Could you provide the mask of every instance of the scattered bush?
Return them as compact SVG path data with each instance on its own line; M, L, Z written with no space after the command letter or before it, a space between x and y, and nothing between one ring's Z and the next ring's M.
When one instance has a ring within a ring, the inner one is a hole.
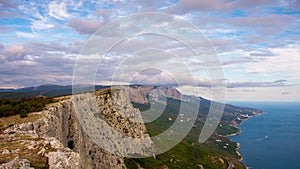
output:
M28 116L28 112L27 111L23 109L24 110L21 110L20 114L20 118L24 118Z
M44 109L45 105L50 103L54 102L53 98L48 97L46 98L38 98L26 99L16 100L4 99L0 99L0 118L3 117L11 116L13 115L20 114L20 117L27 117L27 114L31 112L36 112L41 111Z

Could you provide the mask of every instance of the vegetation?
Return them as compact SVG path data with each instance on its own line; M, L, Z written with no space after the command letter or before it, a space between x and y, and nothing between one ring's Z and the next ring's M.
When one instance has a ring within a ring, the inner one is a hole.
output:
M80 93L95 90L93 89L99 90L97 89L107 88L107 86L96 85L94 86L90 85L77 86L73 86L74 88L70 85L69 86L49 85L42 85L40 86L23 88L19 89L0 89L0 98L12 99L16 99L33 98L39 96L47 96L51 97L71 95L73 90L77 92L75 93Z
M225 124L220 124L218 128L217 127L217 131L220 135L224 135L225 136L237 133L241 132L240 131L239 129L233 126Z
M169 168L185 168L189 169L205 167L206 168L229 168L229 165L233 165L237 168L245 168L242 163L239 162L239 157L236 152L237 144L233 142L225 136L238 131L238 129L229 125L228 122L218 126L216 131L209 140L202 144L198 144L198 138L204 123L205 118L209 109L209 103L202 103L199 109L198 117L194 126L186 137L180 143L170 150L155 157L150 157L142 159L126 158L125 161L126 167L130 169L136 169L141 167L147 169L165 168L166 166ZM172 119L176 119L178 116L180 108L180 101L178 100L168 98L167 105L164 111L158 119L150 123L146 123L146 127L148 132L151 136L155 136L169 128L173 122L169 120L169 116ZM143 111L147 110L151 105L145 104L146 105L133 103L133 105ZM187 111L188 112L191 107L196 107L189 102L190 106L185 107L183 111Z
M199 144L198 139L200 133L208 113L211 102L208 100L201 98L200 105L196 121L193 127L187 136L178 144L170 150L157 156L140 159L136 158L126 158L125 161L126 166L130 169L141 168L149 169L164 168L203 168L232 168L233 164L235 169L244 168L246 167L239 161L240 156L236 153L237 145L225 136L239 132L239 130L231 124L236 121L238 125L241 120L237 121L237 117L242 118L252 114L253 109L247 109L230 105L226 105L222 119L214 134L205 143ZM27 114L30 112L35 112L43 110L46 104L54 102L54 98L40 98L22 99L0 99L0 133L3 128L14 125L36 120L42 116L40 113L33 113ZM152 136L157 135L168 129L179 116L179 111L181 108L181 101L168 98L164 112L154 121L146 124L147 132ZM25 150L19 147L9 147L10 146L18 146L18 144L12 142L4 137L5 138L0 138L0 147L8 147L7 149L12 150L20 149L21 155L19 154L22 158L27 158L35 168L47 168L46 163L47 158L38 155L37 150ZM188 106L182 107L182 111L187 112L193 112L197 106L197 102L187 102ZM147 110L152 106L149 104L141 104L133 103L134 107L139 108L142 112ZM47 91L43 87L38 93L34 90L30 91L18 91L21 92L28 92L35 95L40 94L45 95ZM107 94L111 95L115 92L109 88L98 91L98 94ZM6 155L0 155L0 163L5 162L13 158ZM73 147L73 142L68 143L68 147ZM61 89L57 87L58 94L61 94ZM33 141L28 138L23 138L24 140ZM19 97L18 93L13 95L13 96Z
M28 117L22 118L20 118L20 115L15 115L7 117L4 117L0 118L0 132L1 134L1 130L3 126L7 126L9 127L20 124L24 123L33 122L41 118L42 116L42 114L34 113L30 113L29 112Z
M50 97L36 97L38 98L24 99L19 100L5 99L0 99L0 118L10 116L19 114L21 118L27 117L29 112L35 112L43 110L46 104L48 104L54 102L54 99Z
M36 169L45 169L49 168L48 164L47 157L40 153L42 149L45 149L45 153L56 151L56 149L52 148L50 144L45 145L44 142L43 138L34 138L26 135L14 133L12 133L8 135L0 135L0 150L6 150L10 152L11 153L4 154L6 153L0 153L0 164L9 162L13 159L18 156L20 160L21 159L26 159L30 161L30 167L32 167ZM10 139L13 137L15 139ZM28 147L32 147L33 148L28 148ZM15 167L18 168L18 166Z
M19 99L28 98L32 98L36 97L36 96L30 93L20 92L0 92L0 98L13 99Z

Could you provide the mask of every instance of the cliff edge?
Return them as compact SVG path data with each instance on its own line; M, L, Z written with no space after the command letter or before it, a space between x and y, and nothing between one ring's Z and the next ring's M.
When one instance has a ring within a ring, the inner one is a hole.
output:
M39 155L35 158L43 158L46 163L40 167L35 166L35 168L48 168L52 169L73 168L113 168L117 169L126 168L123 158L116 153L114 154L105 150L90 137L84 130L81 125L75 110L85 110L87 107L83 103L81 108L79 104L74 106L77 100L90 98L91 92L86 93L56 98L57 102L46 106L46 110L39 112L41 118L34 122L30 122L9 127L1 133L1 138L8 138L6 143L21 144L19 150L7 150L1 154L9 154L12 160L0 165L0 168L14 168L22 165L18 164L23 160L28 156L20 154L28 149L34 154ZM103 89L92 93L100 110L93 114L96 117L100 116L105 119L108 125L117 131L129 137L136 138L149 138L144 124L131 121L125 116L140 120L142 120L139 109L133 107L122 88L114 90L113 95L111 89ZM151 148L152 144L150 138L145 146ZM24 166L30 167L28 163ZM17 143L12 140L19 140ZM23 142L21 137L24 137Z

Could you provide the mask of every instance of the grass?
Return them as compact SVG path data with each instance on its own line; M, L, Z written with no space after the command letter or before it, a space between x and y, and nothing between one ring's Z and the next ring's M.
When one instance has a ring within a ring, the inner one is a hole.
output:
M5 163L13 159L18 156L21 159L28 159L30 162L31 167L33 167L37 169L43 169L48 167L47 164L47 157L38 154L38 153L41 149L43 141L41 138L33 138L27 135L14 133L12 134L0 134L0 164ZM0 118L0 128L4 128L13 126L14 125L18 125L23 123L34 122L43 117L41 116L44 116L40 113L30 113L29 112L28 117L22 118L20 118L20 115L15 115L7 117L4 117ZM28 146L29 146L31 142L38 142L37 148L33 149L29 149ZM6 154L2 154L2 151L5 149L11 151L18 150L20 151L12 153ZM46 151L55 151L48 145L46 146Z
M28 117L22 118L20 118L20 115L15 115L7 117L4 117L0 118L0 128L4 126L18 125L23 123L34 122L41 118L43 115L40 113L30 113L29 112Z
M26 159L30 161L31 168L32 167L33 167L37 169L43 169L48 168L47 159L48 158L43 155L37 153L43 148L45 148L46 152L55 151L57 150L50 147L52 146L48 145L44 145L44 140L41 138L33 138L29 136L22 134L1 134L0 137L0 150L2 153L4 149L8 150L11 152L8 154L4 154L0 153L0 164L5 163L13 159L18 156L20 160L21 159ZM33 141L35 144L34 146L30 145L32 144ZM33 146L32 150L29 146Z

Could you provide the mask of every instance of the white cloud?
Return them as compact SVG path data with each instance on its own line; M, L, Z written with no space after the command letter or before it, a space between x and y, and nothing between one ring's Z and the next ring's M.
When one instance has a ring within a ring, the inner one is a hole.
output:
M157 12L162 11L175 13L176 21L182 19L195 24L209 37L213 37L212 42L220 54L228 80L228 82L237 82L238 87L229 90L229 99L236 99L246 97L248 100L261 97L257 91L264 94L264 99L279 97L283 92L285 97L296 97L290 89L286 86L282 88L278 87L278 95L268 95L263 91L276 93L275 87L264 82L271 82L281 79L286 80L285 85L299 84L300 70L299 45L285 47L289 42L299 42L298 28L299 24L297 14L289 15L289 8L297 9L297 3L293 0L280 0L280 6L286 10L285 14L276 13L273 9L278 3L271 0L246 1L240 0L233 1L227 0L182 0L178 2L172 1L142 1L134 0L129 2L118 0L110 1L55 0L47 2L33 1L23 1L19 4L12 5L11 1L5 1L2 14L13 21L16 19L25 21L10 25L1 25L9 35L3 34L1 43L5 44L0 50L0 60L2 64L1 70L8 73L1 75L1 79L12 79L10 83L27 84L40 83L39 79L47 78L48 82L55 82L55 78L59 79L58 73L71 76L75 53L79 51L85 37L79 34L93 34L97 29L113 19L144 11L150 11ZM103 60L102 69L99 81L108 81L125 54L132 54L143 49L154 48L161 49L168 53L178 55L183 61L179 63L171 59L166 59L165 53L159 53L138 59L128 60L126 64L121 65L122 70L119 75L120 81L132 78L128 73L133 74L146 68L157 67L173 73L173 77L190 84L191 78L184 71L180 72L180 67L187 67L196 75L194 79L202 85L203 92L186 87L186 91L203 95L207 92L210 82L207 74L197 73L204 71L205 66L199 66L202 62L192 57L194 55L179 43L168 38L149 38L145 36L139 39L132 38L117 45L113 49L113 53ZM121 24L129 26L125 33L109 30L102 43L90 41L89 53L84 53L87 55L96 51L106 49L109 44L128 32L134 33L147 26L147 18L141 27L136 27L136 22ZM168 24L173 24L174 30L167 29L165 33L179 33L190 34L188 38L193 39L195 34L173 23L158 17L153 25L156 29L167 28ZM169 75L162 73L158 75L148 74L144 75L136 74L135 80L154 84L158 82L165 83L173 82ZM16 41L31 40L35 40L28 44L13 44ZM63 46L55 43L43 44L44 40L48 42L52 40L62 42ZM69 48L68 45L80 40L81 44ZM90 63L94 59L86 57L83 63ZM62 78L66 84L70 84L70 78ZM251 90L242 87L247 83L251 86ZM197 41L196 46L207 46ZM31 26L33 33L26 31ZM260 83L266 86L263 88L259 88ZM7 42L10 38L14 41ZM70 30L68 26L76 31Z
M78 19L71 19L68 24L68 26L69 26L77 31L78 33L83 34L92 34L96 32L102 25L103 23L101 21L97 20Z
M23 61L13 61L11 64L15 66L27 66L36 65L37 63L33 61L25 60L21 60Z
M33 31L43 29L47 29L54 28L54 24L47 23L39 20L36 20L32 21L32 29Z
M212 99L212 90L211 88L195 86L189 86L183 85L185 86L181 86L177 88L180 92L186 95L190 95L203 97L207 99Z
M299 94L300 86L279 86L275 87L254 87L250 89L246 87L225 89L226 96L225 100L230 101L300 101L300 96ZM191 95L203 97L207 99L213 99L212 96L212 89L210 88L205 87L185 86L181 86L177 89L181 92L186 95ZM218 100L221 101L223 100Z
M201 29L202 33L203 33L207 36L213 36L231 33L235 33L237 31L233 29L217 28L211 28L209 29Z
M30 33L24 32L16 31L16 35L20 37L29 38L36 38L39 36L35 33Z
M284 86L280 87L259 87L251 88L251 90L249 90L249 88L228 89L226 93L226 100L231 101L300 101L300 96L299 94L300 86Z
M262 74L267 76L269 75L273 75L273 74L285 77L289 76L288 77L298 81L299 83L300 71L300 65L299 67L300 59L300 54L299 45L292 45L292 46L281 48L270 48L269 51L270 51L276 55L272 57L268 57L258 62L249 63L245 64L246 71L249 72L254 72Z
M26 52L26 50L23 44L15 43L17 44L12 44L4 47L3 51L2 52L3 55L6 60L10 61L23 59L24 56Z
M49 8L49 14L50 16L55 18L59 20L64 20L70 17L70 15L68 14L65 2L53 1L51 2L50 2L48 6Z

